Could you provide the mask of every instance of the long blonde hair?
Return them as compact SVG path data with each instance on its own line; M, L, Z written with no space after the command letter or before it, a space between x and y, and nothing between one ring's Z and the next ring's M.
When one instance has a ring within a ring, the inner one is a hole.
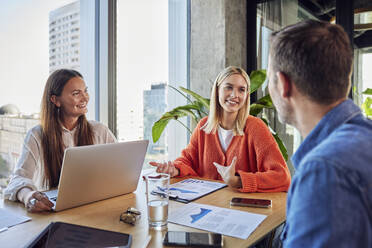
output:
M200 128L207 133L214 133L217 129L219 124L222 119L222 115L223 111L222 107L219 102L218 88L222 83L225 79L232 75L237 74L242 76L245 80L247 84L247 96L245 104L243 106L238 112L233 130L234 135L244 135L244 129L246 121L249 115L250 105L250 97L249 93L250 89L250 80L248 75L242 68L234 66L229 66L220 72L215 81L212 90L210 100L210 109L207 122Z
M49 77L45 86L41 106L41 115L42 141L44 168L45 173L43 182L44 186L51 188L58 186L64 151L65 149L62 136L62 128L60 122L60 111L51 100L52 95L61 96L63 89L69 80L75 77L83 77L80 73L74 70L65 69L61 69L52 73ZM93 144L93 131L91 126L84 115L81 115L78 119L78 130L75 137L75 143L79 146Z

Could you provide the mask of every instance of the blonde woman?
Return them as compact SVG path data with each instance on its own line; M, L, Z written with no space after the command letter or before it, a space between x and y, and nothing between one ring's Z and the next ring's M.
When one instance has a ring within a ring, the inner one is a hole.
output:
M89 96L86 85L81 74L75 70L61 69L52 73L49 77L45 86L41 106L41 123L29 130L26 136L21 156L16 166L8 186L5 190L5 198L14 201L20 201L24 203L28 211L33 212L50 211L54 204L40 191L58 187L64 151L67 147L116 142L116 139L107 127L98 122L87 120L85 115L87 112L87 105L89 101Z
M179 176L196 176L211 179L223 180L230 186L238 189L242 192L272 192L287 191L290 184L290 174L276 142L264 122L260 119L249 115L250 101L249 93L250 85L249 76L242 68L231 66L221 71L214 83L211 94L210 109L209 116L204 118L199 122L192 135L189 144L182 152L181 156L172 162L162 163L150 162L151 165L156 166L158 172L169 173L172 177Z

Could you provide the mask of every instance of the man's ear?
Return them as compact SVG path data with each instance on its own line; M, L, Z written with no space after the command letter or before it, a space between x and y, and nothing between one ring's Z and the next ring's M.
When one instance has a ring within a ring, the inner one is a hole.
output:
M292 84L290 78L284 73L279 71L279 72L276 73L277 79L278 89L280 94L283 98L287 98L291 96L292 94Z
M58 100L56 95L52 95L50 99L51 102L57 106L55 107L58 107L59 108L61 104L60 103Z

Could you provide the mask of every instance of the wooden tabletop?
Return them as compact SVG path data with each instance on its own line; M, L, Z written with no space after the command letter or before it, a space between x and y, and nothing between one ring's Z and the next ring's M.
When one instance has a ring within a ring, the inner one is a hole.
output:
M141 179L135 192L130 194L120 196L74 208L55 213L50 212L33 214L27 212L23 205L18 202L11 202L7 200L0 200L0 207L21 215L25 215L32 218L31 221L9 228L7 231L0 233L0 247L23 247L27 244L42 230L51 222L59 221L93 227L107 230L125 233L130 233L133 237L132 248L142 247L154 247L163 247L162 242L166 231L156 231L148 229L147 214L145 191L145 182ZM223 236L224 247L247 247L255 243L272 230L285 221L286 212L286 193L240 193L228 187L226 187L199 199L193 202L257 213L263 214L268 216L246 240ZM272 199L272 207L268 209L247 207L230 207L229 201L233 197L246 197L266 199ZM119 221L120 214L131 206L140 210L142 214L140 221L134 226L129 225ZM204 232L204 231L174 224L168 222L168 231L183 231ZM184 204L170 200L170 211ZM171 179L172 184L181 179Z

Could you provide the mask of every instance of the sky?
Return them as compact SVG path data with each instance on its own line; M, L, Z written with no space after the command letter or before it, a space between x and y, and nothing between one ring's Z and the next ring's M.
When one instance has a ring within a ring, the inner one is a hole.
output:
M40 107L41 98L44 86L49 73L48 49L48 28L49 24L48 20L50 11L72 1L66 0L55 0L51 1L45 0L2 0L0 11L0 35L1 33L0 45L0 106L11 103L16 105L24 113L34 113L39 111Z
M151 84L159 82L164 82L168 81L168 0L119 0L117 7L117 107L117 114L119 133L119 138L132 139L137 139L143 135L143 131L140 126L143 126L143 91L151 89Z
M50 11L74 1L72 0L1 0L0 17L0 106L11 103L19 107L22 113L34 113L39 111L41 99L45 83L49 74L49 23L48 19ZM118 52L118 74L118 102L125 98L124 107L140 110L142 102L139 103L143 89L149 89L152 82L167 81L168 75L168 13L167 0L118 0L118 42L117 46Z

